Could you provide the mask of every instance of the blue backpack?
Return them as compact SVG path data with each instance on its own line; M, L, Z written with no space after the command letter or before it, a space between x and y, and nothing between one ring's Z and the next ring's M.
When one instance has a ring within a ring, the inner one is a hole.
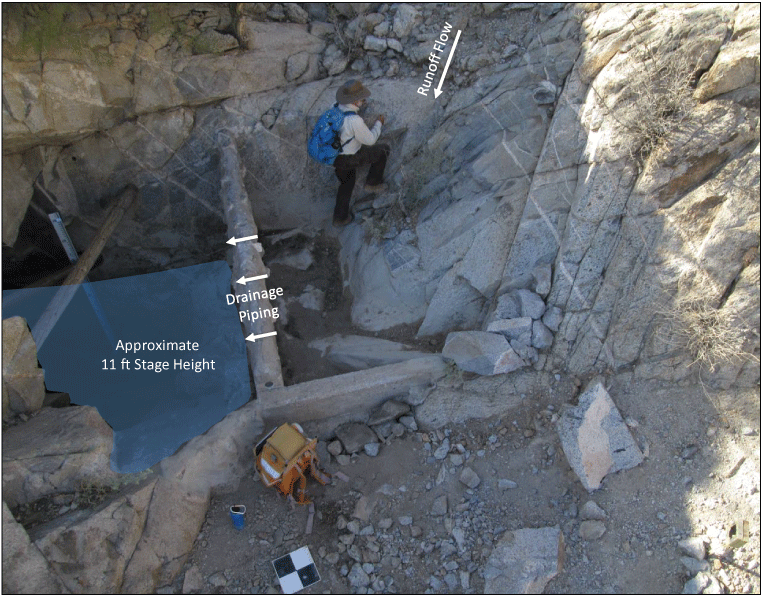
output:
M312 158L321 163L331 165L333 164L337 155L340 154L344 146L354 138L351 139L342 145L340 142L340 133L343 122L346 115L354 115L356 112L343 112L336 103L319 118L313 130L308 143L308 153Z

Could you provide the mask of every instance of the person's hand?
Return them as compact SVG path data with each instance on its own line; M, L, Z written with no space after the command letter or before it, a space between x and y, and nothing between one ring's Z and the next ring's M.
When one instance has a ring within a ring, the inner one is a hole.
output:
M379 115L376 120L381 122L381 124L385 124L385 116L383 115Z

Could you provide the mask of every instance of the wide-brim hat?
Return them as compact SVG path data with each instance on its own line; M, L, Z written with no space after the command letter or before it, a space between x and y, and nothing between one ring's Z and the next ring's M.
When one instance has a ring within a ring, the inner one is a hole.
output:
M353 79L348 81L341 87L337 90L336 97L339 104L348 104L353 103L362 99L366 99L372 93L357 80Z

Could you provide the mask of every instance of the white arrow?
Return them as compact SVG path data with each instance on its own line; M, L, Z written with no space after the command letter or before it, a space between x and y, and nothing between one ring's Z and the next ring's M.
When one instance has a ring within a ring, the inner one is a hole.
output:
M254 335L253 333L247 337L246 338L247 341L255 342L256 339L261 338L272 336L276 335L278 333L273 331L273 332L266 333L258 335Z
M256 280L268 278L268 274L264 274L264 275L255 276L250 278L245 278L247 277L243 276L238 280L237 281L238 284L242 284L244 285L248 282Z
M442 93L441 89L448 69L450 64L458 42L461 32L462 31L458 30L451 50L448 57L440 82L438 86L434 91L435 99Z
M254 239L257 239L258 237L257 235L254 235L246 237L238 239L234 237L230 238L226 243L227 243L234 246L238 243Z

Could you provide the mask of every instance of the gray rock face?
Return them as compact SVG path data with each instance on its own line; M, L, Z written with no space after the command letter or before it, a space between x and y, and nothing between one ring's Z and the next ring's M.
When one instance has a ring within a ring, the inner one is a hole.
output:
M542 593L548 582L562 570L564 562L564 539L558 526L535 529L522 529L515 531L508 531L498 542L484 568L485 593Z
M84 406L58 409L47 408L25 423L10 428L3 433L3 498L11 506L36 500L47 495L63 492L74 492L82 480L98 483L107 482L118 477L110 468L110 455L113 444L113 432L94 407Z
M491 320L506 319L516 319L521 317L521 307L516 295L509 292L498 297L496 307L492 315Z
M607 474L635 467L643 461L643 457L615 405L600 381L593 381L580 396L578 406L569 409L564 412L557 426L564 452L570 464L586 489L591 492L599 488L603 479Z
M13 413L31 413L40 409L45 395L44 372L38 365L36 346L25 320L19 316L2 320L2 357L3 361L2 378L3 403L2 414L4 420L10 418Z
M531 344L532 328L532 319L529 317L522 317L506 320L496 320L490 323L487 327L488 332L503 334L508 340L518 340L526 344Z
M358 423L349 423L339 426L336 430L336 435L343 445L345 452L350 454L363 450L365 444L378 441L376 434L368 427L364 424Z
M532 327L531 343L535 348L540 350L548 348L552 345L553 336L549 329L539 320L534 320Z
M550 264L541 265L535 269L532 274L534 279L534 286L533 288L534 292L541 296L542 298L546 298L550 291L552 278L552 270Z
M3 501L2 550L2 561L3 573L2 582L4 591L15 593L69 593L54 572L45 558L31 541L27 533L21 525L16 522L6 503Z
M523 289L516 292L521 309L521 316L529 317L536 321L541 318L545 310L545 305L540 296L528 290Z
M558 332L563 319L562 311L556 306L548 307L542 318L542 322L547 328L553 332Z
M452 332L448 336L442 354L446 358L453 359L460 369L484 375L490 375L508 373L525 366L525 362L515 353L504 336L477 331Z

